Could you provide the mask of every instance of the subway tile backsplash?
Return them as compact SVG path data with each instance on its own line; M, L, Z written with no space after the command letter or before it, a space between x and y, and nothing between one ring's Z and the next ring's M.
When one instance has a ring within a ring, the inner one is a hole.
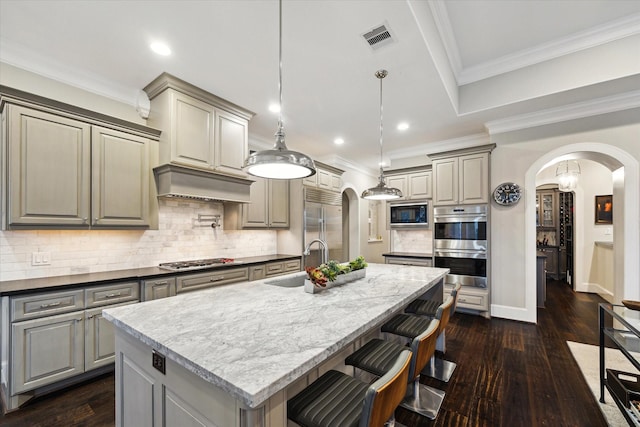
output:
M433 249L432 238L432 230L428 229L426 230L419 229L415 230L391 230L392 250L398 252L426 253L431 254Z
M183 199L159 199L159 230L50 230L0 231L0 281L87 273L155 266L159 263L202 258L221 257L239 258L277 253L276 230L223 230L224 209L221 203L202 202ZM32 255L35 251L51 253L51 265L32 266ZM198 214L211 215L220 215L220 227L214 230L211 226L211 221L198 222Z

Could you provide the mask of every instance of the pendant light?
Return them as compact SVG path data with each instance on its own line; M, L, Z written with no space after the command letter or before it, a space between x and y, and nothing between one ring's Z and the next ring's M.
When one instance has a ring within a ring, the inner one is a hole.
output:
M290 150L286 146L282 118L282 0L280 0L279 5L279 101L280 109L278 123L278 128L275 134L276 141L273 149L260 151L251 154L244 162L244 170L251 175L264 178L281 179L292 179L301 178L314 175L316 171L314 163L312 159L304 154Z
M579 164L576 160L567 160L558 164L556 171L556 176L558 180L559 191L567 192L572 191L576 188L577 184L578 178L581 172Z
M382 80L387 76L388 72L385 70L380 70L375 73L375 75L380 81L380 171L379 182L376 186L364 191L361 197L365 199L374 200L391 200L403 197L402 193L399 189L387 187L384 182L383 167L382 168L383 144L383 115L382 92Z

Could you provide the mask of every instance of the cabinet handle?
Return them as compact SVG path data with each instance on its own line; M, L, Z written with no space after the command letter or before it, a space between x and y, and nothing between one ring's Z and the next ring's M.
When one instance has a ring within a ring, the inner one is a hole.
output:
M107 294L104 296L107 298L112 298L116 297L121 296L121 292L117 292L119 293L115 293Z
M84 217L82 218L83 224L86 224L88 219L87 217Z
M219 281L224 279L224 276L213 276L215 277L211 277L210 282L214 282Z
M88 320L93 318L96 316L93 315L91 315L87 317Z
M62 303L60 301L56 302L47 304L43 304L39 307L43 309L52 307L56 307L60 305Z

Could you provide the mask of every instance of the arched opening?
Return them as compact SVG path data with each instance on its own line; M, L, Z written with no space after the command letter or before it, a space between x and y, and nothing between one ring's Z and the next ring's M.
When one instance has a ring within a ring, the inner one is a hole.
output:
M536 321L536 241L537 237L536 222L536 177L541 170L559 161L567 159L586 159L599 163L612 172L613 196L616 207L613 213L613 256L615 261L613 268L614 283L612 301L617 302L623 299L638 299L640 288L637 284L640 268L637 261L639 256L637 242L640 237L637 219L640 215L639 208L639 171L638 162L629 154L613 146L600 143L578 143L564 146L546 153L530 166L525 175L525 228L526 262L525 295L526 309L532 321ZM585 281L584 273L577 267L574 289L579 290ZM576 215L576 229L583 227L585 207L583 205L581 214ZM575 263L579 265L584 262L583 255L577 252ZM578 249L584 243L577 232L575 244Z
M360 254L360 240L359 196L352 187L343 188L343 200L342 204L343 208L343 252L346 260L352 260Z

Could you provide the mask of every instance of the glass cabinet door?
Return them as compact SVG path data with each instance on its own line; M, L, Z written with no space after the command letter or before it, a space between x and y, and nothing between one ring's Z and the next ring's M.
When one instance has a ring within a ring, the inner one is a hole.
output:
M544 192L541 196L541 207L542 205L541 214L542 218L541 219L542 223L540 224L545 227L554 227L554 206L553 193L544 194Z
M536 226L540 226L541 225L540 218L540 195L538 194L536 194Z

